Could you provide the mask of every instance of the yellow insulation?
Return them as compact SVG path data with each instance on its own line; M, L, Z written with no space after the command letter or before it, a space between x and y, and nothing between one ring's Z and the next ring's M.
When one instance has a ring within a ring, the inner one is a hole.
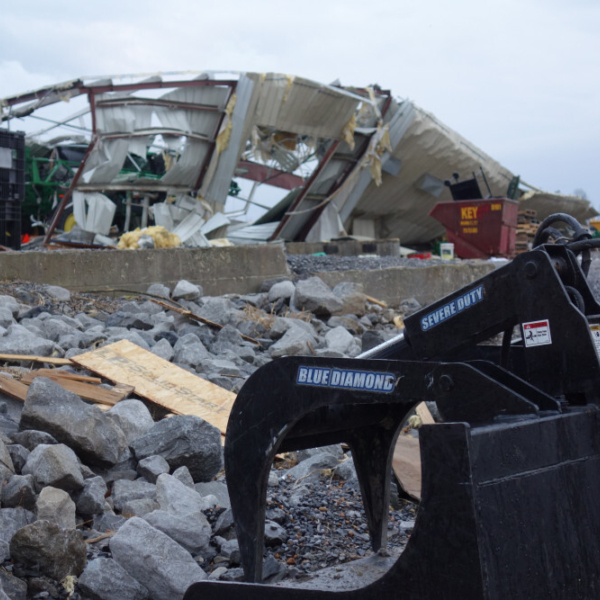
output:
M216 144L217 154L220 155L227 147L230 139L232 128L232 122L231 118L237 99L237 95L233 93L225 109L225 122L216 139Z
M180 238L176 235L170 232L162 226L153 226L142 229L138 228L134 230L123 234L120 239L118 245L118 249L139 249L138 243L142 235L146 235L152 237L156 248L169 248L181 246Z
M286 87L282 101L283 104L287 101L289 93L294 82L294 76L290 75L286 75L287 83Z
M355 145L354 134L355 129L357 125L357 121L356 114L354 114L345 126L342 132L342 137L344 141L348 144L351 150L354 150Z

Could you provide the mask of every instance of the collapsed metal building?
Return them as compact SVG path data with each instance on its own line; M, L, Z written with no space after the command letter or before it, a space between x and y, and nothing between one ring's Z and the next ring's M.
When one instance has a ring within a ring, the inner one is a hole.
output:
M391 91L376 86L361 88L322 84L299 77L279 74L205 72L113 77L99 80L78 79L0 100L0 118L17 130L25 121L35 119L50 123L36 132L28 125L27 144L33 153L54 148L79 148L80 157L66 164L67 173L60 183L61 194L55 194L52 221L44 239L49 241L67 206L73 202L78 223L87 219L84 207L94 206L99 214L108 206L102 198L121 199L128 215L123 229L129 228L132 203L142 206L142 225L151 219L178 234L184 245L208 245L207 238L219 236L238 244L274 241L324 241L349 234L361 238L398 238L406 245L428 242L444 234L443 226L427 215L437 202L452 199L443 181L453 173L484 173L491 196L511 196L543 217L560 208L582 221L597 214L588 201L575 197L544 193L519 181L514 174L413 102L393 97ZM251 207L259 207L263 214L250 220ZM64 102L78 106L66 113ZM58 129L69 134L52 138Z

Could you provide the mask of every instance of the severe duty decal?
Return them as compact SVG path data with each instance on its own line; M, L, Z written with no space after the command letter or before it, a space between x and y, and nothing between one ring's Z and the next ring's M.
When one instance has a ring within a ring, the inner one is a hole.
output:
M522 324L523 330L523 336L526 347L531 347L552 344L550 329L549 320L542 320L540 321L524 323Z
M451 301L431 312L422 318L420 322L422 331L426 331L430 329L479 302L483 300L483 285L480 286Z
M389 393L393 391L395 386L395 375L388 373L335 369L316 367L300 366L298 370L296 383L301 385L336 388L352 389L362 391L369 391L383 393Z

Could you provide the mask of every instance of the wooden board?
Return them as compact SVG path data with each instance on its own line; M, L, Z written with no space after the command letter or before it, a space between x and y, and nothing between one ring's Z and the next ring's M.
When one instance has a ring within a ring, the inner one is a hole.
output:
M53 378L58 378L74 380L89 383L101 384L102 382L101 378L81 375L78 374L56 369L50 369L42 368L28 373L21 378L21 382L28 385L32 382L34 378L41 376Z
M55 357L46 357L30 355L22 355L4 354L0 354L0 360L7 361L26 361L39 362L57 365L72 365L71 359L67 359Z
M63 388L74 393L82 399L90 400L100 404L112 406L133 392L133 387L129 386L121 387L117 389L109 390L102 388L98 386L64 377L51 375L40 375L30 374L23 378L22 382L27 383L39 376L45 376L59 384Z
M215 426L224 434L226 430L228 418L236 395L181 368L126 340L121 341L72 358L73 362L114 382L126 383L135 387L135 393L177 414L192 415L198 416Z
M420 453L419 440L409 435L400 434L395 447L392 464L395 473L403 489L408 495L417 500L420 500L421 494L421 457Z
M8 376L0 374L0 391L6 394L16 398L24 402L27 395L28 387L24 384Z
M392 465L395 474L402 488L408 495L417 500L420 500L421 492L421 461L419 441L417 438L401 433L398 439L395 447ZM420 417L421 423L425 425L434 423L435 421L425 403L421 402L416 407L414 413Z

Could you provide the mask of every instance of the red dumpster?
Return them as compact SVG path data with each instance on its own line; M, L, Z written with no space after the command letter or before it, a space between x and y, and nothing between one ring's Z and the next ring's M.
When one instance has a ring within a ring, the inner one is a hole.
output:
M446 234L448 241L454 243L455 254L461 258L488 258L492 256L505 257L510 257L514 254L518 211L518 202L507 198L491 198L491 199L456 201L438 203L429 214L446 227Z

